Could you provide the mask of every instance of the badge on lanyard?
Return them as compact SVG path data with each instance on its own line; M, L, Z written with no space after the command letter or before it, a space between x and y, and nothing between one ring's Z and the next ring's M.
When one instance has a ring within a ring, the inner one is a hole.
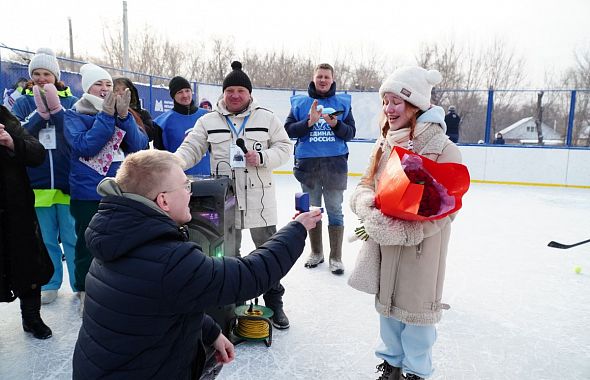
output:
M229 160L231 168L246 168L246 162L245 155L241 149L233 141L230 146L230 155ZM226 122L231 130L235 136L239 136L244 133L245 127L250 115L247 115L244 119L241 125L239 130L236 130L233 124L228 116L225 116Z
M246 161L245 156L242 150L236 144L232 143L230 146L230 156L229 158L230 162L230 166L233 168L245 168L246 166Z
M119 145L118 149L113 151L113 162L119 162L124 160L125 159L125 155L123 150L122 150Z
M51 125L50 127L44 128L39 131L39 142L44 146L46 150L55 149L56 149L56 133L55 126Z

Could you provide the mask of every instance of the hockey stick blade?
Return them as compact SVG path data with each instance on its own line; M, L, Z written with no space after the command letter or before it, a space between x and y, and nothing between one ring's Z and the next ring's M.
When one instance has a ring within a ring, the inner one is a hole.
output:
M580 245L590 242L590 239L576 243L572 244L569 245L560 243L553 241L549 242L548 245L550 247L561 249L567 249Z

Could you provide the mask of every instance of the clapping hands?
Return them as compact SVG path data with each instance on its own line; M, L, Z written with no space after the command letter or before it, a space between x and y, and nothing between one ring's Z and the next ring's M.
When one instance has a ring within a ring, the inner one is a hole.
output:
M131 94L129 89L125 89L124 95L118 95L113 92L109 92L104 99L103 106L103 112L115 117L115 111L119 118L123 119L127 117L131 98Z
M117 114L119 118L123 119L127 117L131 98L131 93L130 91L127 87L122 95L117 95L116 102L116 108Z
M42 118L49 121L50 115L54 114L62 110L62 106L61 105L56 87L52 84L46 84L42 87L37 85L33 86L33 91L34 99L37 111Z

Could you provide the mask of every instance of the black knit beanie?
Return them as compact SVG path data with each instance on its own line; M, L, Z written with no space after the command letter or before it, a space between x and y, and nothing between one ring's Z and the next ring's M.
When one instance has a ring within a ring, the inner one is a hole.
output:
M227 87L234 86L241 86L247 88L250 93L252 92L252 85L250 79L247 74L242 71L242 64L238 61L234 61L231 63L232 71L223 79L223 92Z
M187 88L192 90L192 88L189 82L184 78L180 76L175 76L177 77L172 78L169 83L169 89L170 95L173 99L177 92L183 89Z

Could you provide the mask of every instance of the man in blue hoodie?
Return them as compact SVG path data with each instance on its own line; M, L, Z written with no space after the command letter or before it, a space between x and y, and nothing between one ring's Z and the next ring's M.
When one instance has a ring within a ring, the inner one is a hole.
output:
M291 111L285 123L285 128L290 138L296 138L294 175L301 184L303 191L309 193L311 205L320 207L323 197L328 216L328 227L330 246L330 272L339 275L345 271L341 259L344 227L342 207L343 193L347 186L348 160L348 148L346 142L354 138L356 131L351 105L351 97L347 94L336 94L336 86L333 67L325 62L316 67L312 81L309 85L308 95L295 95L291 97ZM319 222L317 227L310 231L311 254L305 264L306 268L314 268L324 261L322 238L322 226Z
M197 244L189 241L185 223L191 220L190 208L191 184L182 169L182 161L171 153L157 150L145 150L128 156L114 178L106 178L98 186L102 201L86 232L87 244L94 257L86 281L86 293L83 321L73 355L73 379L199 379L204 369L205 357L204 345L212 346L218 363L229 363L234 358L234 347L204 310L208 308L242 302L260 295L285 276L303 251L307 231L322 218L318 210L301 214L275 234L262 246L243 258L213 258L205 255Z

